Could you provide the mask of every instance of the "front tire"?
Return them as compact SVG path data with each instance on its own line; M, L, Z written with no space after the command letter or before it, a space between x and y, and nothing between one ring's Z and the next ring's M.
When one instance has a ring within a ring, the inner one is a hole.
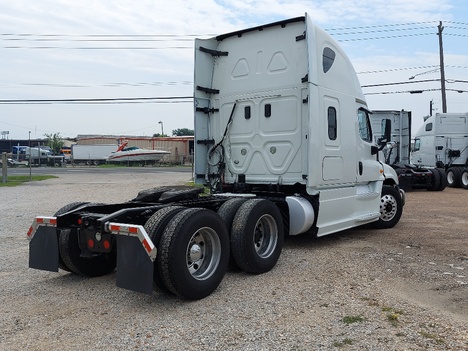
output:
M386 229L394 227L400 219L402 214L402 200L399 192L397 188L388 185L384 185L382 189L381 195L380 206L380 216L377 221L372 223L375 228L382 229Z
M237 266L247 272L258 274L264 273L269 271L276 265L282 250L284 238L284 233L282 217L278 207L273 203L267 200L259 199L250 199L241 205L235 216L232 227L231 238L231 250Z
M226 271L229 257L229 236L226 226L220 217L213 211L200 208L185 209L174 216L167 225L161 238L160 249L162 278L165 285L171 292L185 299L192 300L201 299L211 294L219 285L223 278Z

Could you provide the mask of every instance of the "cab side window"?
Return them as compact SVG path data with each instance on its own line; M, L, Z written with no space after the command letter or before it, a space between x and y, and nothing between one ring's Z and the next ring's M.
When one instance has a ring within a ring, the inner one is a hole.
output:
M420 150L420 146L421 142L420 139L415 139L414 144L412 151L418 151Z
M359 134L362 140L363 140L367 142L372 142L372 131L370 121L370 119L367 111L363 109L359 109L358 112Z

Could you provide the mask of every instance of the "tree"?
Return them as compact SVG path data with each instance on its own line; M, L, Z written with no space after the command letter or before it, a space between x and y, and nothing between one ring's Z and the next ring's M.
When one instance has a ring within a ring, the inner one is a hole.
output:
M47 138L47 146L48 146L53 150L54 154L60 154L64 143L60 135L60 133L48 134L47 133L43 135Z
M178 128L180 129L173 130L172 133L175 136L193 136L195 131L187 128Z

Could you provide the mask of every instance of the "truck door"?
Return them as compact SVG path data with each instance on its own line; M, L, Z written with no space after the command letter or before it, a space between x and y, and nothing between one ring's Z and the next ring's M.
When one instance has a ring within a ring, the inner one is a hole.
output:
M421 139L419 138L415 138L413 146L411 152L411 163L416 165L420 165L422 164L422 160L420 152L421 144Z
M372 147L374 146L370 119L368 111L363 108L359 108L357 117L358 129L358 133L356 145L357 149L356 152L357 156L356 173L357 184L360 184L378 180L380 176L381 165L377 160L376 154L372 154Z

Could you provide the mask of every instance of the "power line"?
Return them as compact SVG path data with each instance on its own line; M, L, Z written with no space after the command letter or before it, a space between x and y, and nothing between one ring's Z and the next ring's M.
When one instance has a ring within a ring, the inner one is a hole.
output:
M433 24L438 22L436 21L422 21L420 22L411 22L405 23L387 24L381 25L361 26L347 27L326 29L326 31L332 31L349 30L362 29L383 28L393 27L400 26L410 26L426 24L432 23Z
M401 82L385 83L374 84L368 85L363 85L361 86L362 88L375 87L385 86L394 85L413 84L416 83L424 83L429 82L440 81L440 79L432 79L428 80L410 81Z
M364 95L378 95L399 94L420 94L424 92L429 92L438 91L442 90L440 88L437 88L433 89L427 89L399 91L392 91L376 92L372 92L364 93ZM458 89L446 89L446 91L450 91L460 93L468 93L468 90Z
M44 34L22 33L0 33L0 36L4 36L8 37L12 36L27 37L31 37L35 36L40 37L56 37L71 38L88 37L93 38L100 37L104 38L109 37L109 38L124 37L148 37L165 38L196 37L212 36L216 36L216 34Z
M89 98L67 99L1 99L0 104L112 104L135 103L184 103L193 102L193 96L173 96L171 97L134 97L112 98Z
M418 70L423 69L438 68L441 66L439 65L429 65L427 66L408 67L400 68L396 68L377 70L357 72L355 73L360 74L367 74L380 73L384 73L396 71ZM445 65L446 68L451 68L468 69L468 66L452 65Z
M52 49L75 50L155 50L178 49L193 49L193 46L178 46L156 47L69 47L47 46L4 46L3 49Z
M436 35L436 33L415 33L413 34L392 35L390 36L373 37L361 38L341 39L337 39L338 42L349 42L356 41L373 40L390 39L403 38L410 37L425 36Z
M170 81L166 82L138 82L134 83L116 82L112 83L90 84L79 84L71 83L67 84L51 83L24 83L8 84L4 84L0 83L0 87L19 86L38 86L43 87L66 88L80 88L103 87L135 87L162 86L172 86L187 85L191 85L194 83L190 81Z
M397 71L402 71L420 69L424 69L440 67L437 65L431 65L429 66L420 66L416 67L398 68L386 69L369 71L355 72L358 74L366 74L379 73L383 73Z
M383 29L379 30L363 31L348 32L338 33L333 33L334 36L343 35L350 35L363 34L382 33L394 32L405 31L415 30L428 29L434 29L431 27L421 27L417 28L410 28L390 29Z

